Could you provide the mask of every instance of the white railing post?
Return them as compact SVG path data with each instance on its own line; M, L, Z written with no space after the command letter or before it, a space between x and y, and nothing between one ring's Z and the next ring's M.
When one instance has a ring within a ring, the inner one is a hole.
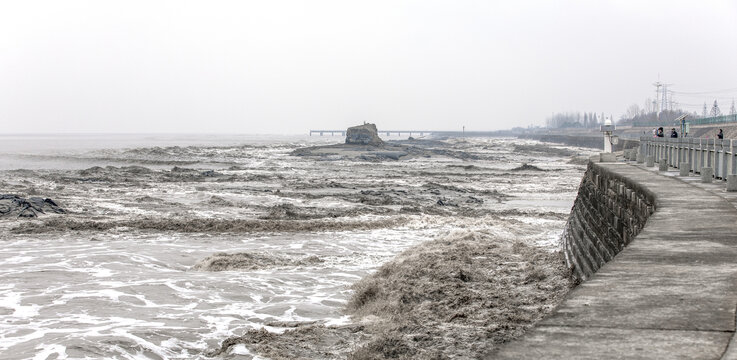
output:
M735 146L737 145L734 139L729 139L730 145L730 151L731 165L730 174L735 175L737 175L737 159Z
M690 165L691 170L695 171L694 158L694 139L690 138L688 140L688 161Z
M720 140L721 154L721 179L726 180L728 173L728 166L729 164L727 152L728 146L725 146L725 142L729 140Z
M715 179L720 177L720 167L721 163L719 143L718 139L714 139L714 161L713 165L714 169L714 175Z
M699 139L699 146L697 152L696 150L697 156L697 161L698 165L697 169L699 173L700 173L704 163L703 139Z

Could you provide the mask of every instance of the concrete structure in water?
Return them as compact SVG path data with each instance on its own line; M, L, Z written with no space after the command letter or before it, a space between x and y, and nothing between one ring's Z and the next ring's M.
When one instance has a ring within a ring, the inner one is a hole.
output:
M698 177L678 177L674 171L659 172L641 165L618 163L592 164L586 172L564 234L566 258L574 273L583 282L572 291L553 313L521 338L504 346L489 357L493 359L737 359L737 341L734 337L737 304L737 195L729 195L719 183L702 183Z
M383 140L379 138L377 129L375 124L365 123L362 125L351 127L347 129L346 134L345 144L359 145L363 145L380 146L384 144Z

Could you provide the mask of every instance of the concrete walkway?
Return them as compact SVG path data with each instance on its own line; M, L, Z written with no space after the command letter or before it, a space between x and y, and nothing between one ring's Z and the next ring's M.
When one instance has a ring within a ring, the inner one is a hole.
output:
M599 164L649 188L656 196L656 212L650 217L646 226L633 242L602 268L588 281L575 288L554 312L519 340L508 344L491 357L497 359L737 359L737 342L733 341L737 303L737 208L737 195L724 193L724 184L700 184L697 177L683 178L677 176L677 171L658 174L657 168L647 169L640 165L617 163Z

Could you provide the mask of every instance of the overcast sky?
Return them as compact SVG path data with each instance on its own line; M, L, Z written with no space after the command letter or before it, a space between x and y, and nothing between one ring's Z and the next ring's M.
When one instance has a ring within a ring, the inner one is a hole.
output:
M0 1L0 132L155 132L304 133L311 128L342 128L365 121L376 123L380 129L494 130L542 123L552 112L583 111L621 115L631 103L642 104L655 93L652 83L659 79L681 92L698 92L732 89L707 95L685 95L676 101L697 105L717 95L727 112L733 96L737 98L737 1L373 1L180 1Z

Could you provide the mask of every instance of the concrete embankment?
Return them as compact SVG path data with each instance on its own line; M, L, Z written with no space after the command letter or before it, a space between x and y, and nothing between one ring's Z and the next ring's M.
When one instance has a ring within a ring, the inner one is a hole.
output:
M590 163L579 187L579 191L563 234L564 251L568 265L579 280L586 280L624 248L642 229L655 208L655 197L653 193L639 184L604 167Z
M665 176L632 164L608 163L591 165L584 180L567 229L567 254L577 273L585 281L572 291L553 313L520 339L505 346L490 358L509 359L545 358L557 359L735 359L737 350L733 340L737 300L737 209L720 194L704 190L674 176ZM625 245L619 253L607 262L607 251L615 251ZM651 206L656 210L648 218ZM640 232L635 231L646 221Z

